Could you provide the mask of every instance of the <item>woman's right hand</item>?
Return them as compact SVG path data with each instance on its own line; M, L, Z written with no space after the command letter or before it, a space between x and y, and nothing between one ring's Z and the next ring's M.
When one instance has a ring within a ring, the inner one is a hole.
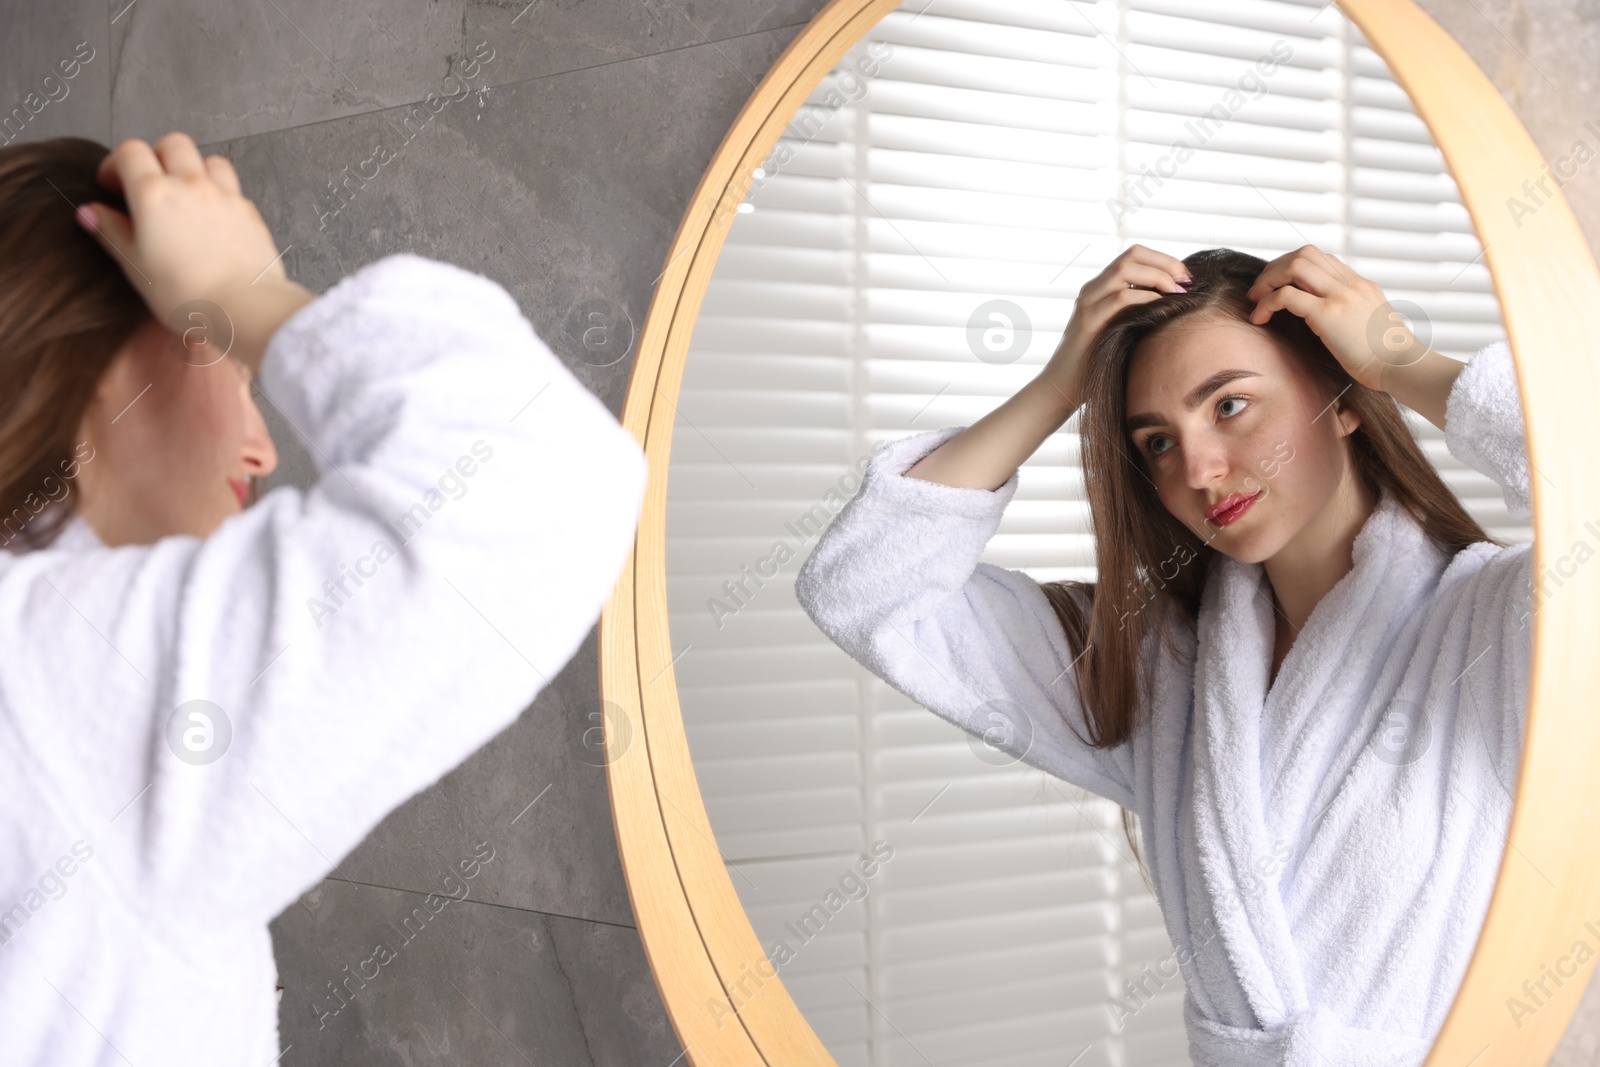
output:
M102 186L122 191L131 216L96 201L82 206L93 214L92 222L79 219L122 269L157 319L191 342L193 316L174 313L203 301L225 313L229 347L240 344L232 353L255 369L269 336L286 317L314 295L288 279L277 246L256 206L243 195L233 164L221 156L202 157L190 136L174 131L157 141L154 148L140 139L125 139L103 159L96 176ZM208 328L202 342L214 340Z
M1182 284L1193 280L1182 259L1133 243L1112 260L1105 269L1082 286L1068 325L1044 372L1071 401L1074 409L1080 401L1084 358L1090 344L1107 322L1125 306L1157 299L1165 292L1185 292Z

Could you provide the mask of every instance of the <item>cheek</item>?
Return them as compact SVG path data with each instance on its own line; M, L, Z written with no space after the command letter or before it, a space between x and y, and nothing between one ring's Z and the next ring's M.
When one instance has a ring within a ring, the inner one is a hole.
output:
M239 451L243 434L243 413L236 382L226 380L229 376L218 372L224 368L208 367L185 371L183 380L168 410L169 422L165 428L169 438L169 450L180 452L174 459L176 465L187 469L213 471L228 468Z
M1261 419L1244 443L1245 447L1240 457L1240 466L1256 484L1266 488L1269 494L1288 487L1295 478L1311 443L1316 436L1316 426L1308 421L1315 415L1305 416L1298 412L1285 412Z
M1168 513L1184 526L1203 539L1208 536L1198 509L1204 506L1196 503L1196 496L1193 490L1179 480L1167 479L1157 479L1157 494Z
M219 384L210 391L208 398L209 424L221 434L237 440L243 434L244 418L244 403L240 387L236 381L230 380Z

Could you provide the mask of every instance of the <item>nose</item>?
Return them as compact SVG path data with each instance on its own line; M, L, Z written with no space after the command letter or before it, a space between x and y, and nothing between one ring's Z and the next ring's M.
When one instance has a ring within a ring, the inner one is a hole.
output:
M1183 442L1185 473L1188 486L1196 490L1204 490L1226 474L1229 467L1226 443L1215 436L1202 432L1197 434L1192 434Z
M249 383L241 385L243 393L244 431L241 449L241 459L250 478L261 478L271 474L277 465L278 456L262 415L254 400Z

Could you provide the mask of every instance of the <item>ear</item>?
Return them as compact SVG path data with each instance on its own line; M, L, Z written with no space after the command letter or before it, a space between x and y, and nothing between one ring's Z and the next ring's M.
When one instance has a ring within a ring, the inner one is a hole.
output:
M177 336L163 328L152 318L146 318L128 335L101 370L89 407L108 420L123 410L150 383L149 368L157 362L151 357L176 358L166 354Z
M95 388L94 401L103 406L110 405L120 394L123 387L122 379L130 377L130 371L138 347L141 343L143 326L133 331L103 367Z
M1347 436L1361 425L1361 415L1352 405L1341 399L1339 402L1338 419L1342 429L1341 436Z

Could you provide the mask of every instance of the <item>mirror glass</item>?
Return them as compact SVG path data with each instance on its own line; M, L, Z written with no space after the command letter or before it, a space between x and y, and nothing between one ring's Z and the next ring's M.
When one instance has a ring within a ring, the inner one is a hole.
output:
M1346 637L1335 671L1311 672L1312 647L1266 707L1245 707L1207 736L1215 747L1258 737L1265 811L1250 848L1236 841L1224 851L1242 870L1229 887L1171 857L1193 855L1195 825L1227 839L1239 808L1223 770L1209 791L1197 791L1191 767L1157 787L1181 813L1151 856L1139 837L1142 859L1194 888L1161 902L1130 851L1117 801L1050 771L1054 727L1006 688L982 694L986 708L931 711L846 652L797 601L794 578L826 531L862 490L862 475L876 448L942 427L970 427L1038 376L1060 341L1081 288L1133 243L1179 258L1207 248L1234 248L1269 261L1307 244L1335 255L1384 291L1397 316L1422 344L1463 362L1504 337L1496 296L1468 215L1440 153L1386 66L1333 4L910 0L860 40L811 94L748 187L732 189L712 208L729 229L692 336L670 451L667 571L678 699L713 830L737 893L783 984L840 1065L1156 1065L1188 1062L1185 999L1231 1027L1271 1028L1298 1004L1340 1004L1345 1025L1404 1032L1419 1019L1443 1016L1491 892L1514 783L1421 789L1418 775L1448 750L1480 768L1503 736L1502 709L1470 708L1446 731L1429 701L1342 706L1322 691L1395 693L1382 672L1395 646L1444 662L1440 636ZM888 561L881 580L843 582L826 593L835 619L894 609L915 623L880 631L884 661L932 693L933 679L1015 648L1049 649L1040 634L1018 630L1056 625L1040 596L1025 613L999 611L1007 586L988 571L982 596L938 584L975 573L975 564L1017 572L1036 583L1098 580L1079 410L1021 464L1016 490L976 561L951 537L936 551L927 510L882 522L850 550ZM1429 465L1489 538L1489 556L1533 536L1487 471L1452 454L1440 429L1408 407L1402 413ZM1477 819L1499 828L1499 847L1407 903L1372 880ZM1340 929L1390 924L1392 957L1435 960L1425 973L1348 961ZM1396 803L1363 808L1340 786L1360 753L1386 767ZM957 619L962 602L987 635L941 644L940 618ZM1363 966L1390 968L1352 1001L1344 977ZM1369 590L1363 626L1383 624L1386 587ZM1253 951L1260 965L1247 982L1225 964ZM1462 930L1439 919L1452 908L1478 909ZM1338 846L1308 829L1333 812ZM949 522L971 532L971 508L952 508ZM875 578L841 562L829 575Z

